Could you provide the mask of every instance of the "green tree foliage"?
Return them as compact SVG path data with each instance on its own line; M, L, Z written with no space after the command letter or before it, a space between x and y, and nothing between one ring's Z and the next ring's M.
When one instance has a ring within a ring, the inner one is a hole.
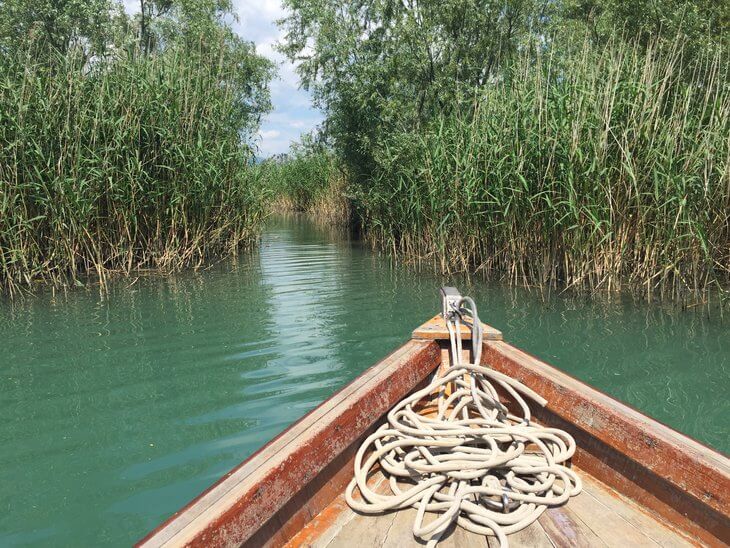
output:
M325 133L336 142L349 167L362 176L373 171L373 156L378 140L394 130L417 127L436 116L449 113L470 102L475 92L504 76L503 71L518 51L533 55L547 49L576 49L588 34L599 48L615 35L648 48L651 41L662 38L682 45L684 56L714 53L729 37L730 4L704 0L653 0L645 3L626 0L438 0L359 0L343 2L332 0L284 0L290 14L279 23L287 31L281 50L297 64L303 87L312 90L317 105L326 112Z
M25 47L31 42L43 44L57 52L64 52L73 47L83 47L87 52L102 53L113 34L113 21L122 13L120 5L115 8L111 0L1 0L0 5L0 48L6 53Z
M569 32L576 32L581 36L586 29L595 43L602 43L618 34L647 46L658 39L676 41L679 37L684 43L685 53L697 54L730 45L730 3L713 0L651 0L645 1L623 0L564 0L561 4L557 24Z
M372 170L372 150L380 136L401 127L417 127L436 113L452 109L466 95L493 78L505 59L510 58L520 46L529 45L535 38L544 18L545 3L528 0L509 0L502 2L487 0L415 1L385 1L285 0L290 15L282 21L287 37L281 49L297 63L303 86L312 90L316 104L327 113L326 130L337 142L350 167L364 174Z

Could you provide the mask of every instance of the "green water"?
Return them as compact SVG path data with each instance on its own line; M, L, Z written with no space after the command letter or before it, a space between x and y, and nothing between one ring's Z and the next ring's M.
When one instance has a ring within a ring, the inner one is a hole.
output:
M104 297L94 290L75 290L64 296L46 294L13 305L0 301L0 545L126 545L138 538L299 417L406 339L411 329L438 311L437 288L444 280L395 266L339 233L321 229L302 219L272 220L258 252L201 272L166 278L153 277L118 281ZM678 312L670 307L640 305L628 299L541 298L539 293L451 280L477 299L483 319L504 331L506 339L685 433L724 451L729 451L727 393L730 388L728 320L698 312Z

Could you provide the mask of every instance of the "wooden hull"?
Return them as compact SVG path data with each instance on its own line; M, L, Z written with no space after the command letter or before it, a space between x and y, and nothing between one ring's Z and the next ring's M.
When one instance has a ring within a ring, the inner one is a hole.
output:
M396 403L425 382L430 374L441 364L446 346L436 317L414 332L414 339L371 368L255 453L146 537L137 546L279 546L285 544L337 498L353 475L353 456L365 437L383 420L383 415ZM488 340L484 343L482 362L525 383L549 400L546 409L533 408L534 415L541 423L562 428L574 436L579 446L573 464L632 500L697 543L717 546L730 544L730 462L727 458L500 340L501 333L485 325Z

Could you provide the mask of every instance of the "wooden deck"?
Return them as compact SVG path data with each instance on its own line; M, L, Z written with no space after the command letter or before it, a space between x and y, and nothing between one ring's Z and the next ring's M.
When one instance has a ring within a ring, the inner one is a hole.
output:
M437 314L412 332L412 339L417 340L448 340L449 336L443 317L439 314ZM499 341L503 340L503 336L502 332L482 322L483 340L488 341ZM460 326L460 334L466 339L471 338L471 329L463 322Z
M656 520L631 501L623 498L603 484L579 471L584 482L584 491L564 506L547 510L539 520L526 529L508 537L511 546L540 548L602 546L622 548L635 547L680 547L697 545ZM401 548L425 546L426 542L414 537L412 531L416 510L411 508L397 512L375 515L359 514L350 509L341 495L311 521L288 543L287 547L337 548L366 547ZM445 548L498 547L497 539L470 533L460 527L451 526L438 545Z

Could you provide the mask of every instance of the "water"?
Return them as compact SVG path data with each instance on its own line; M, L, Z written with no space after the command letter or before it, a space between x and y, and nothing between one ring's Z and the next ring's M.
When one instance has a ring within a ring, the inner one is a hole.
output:
M438 311L437 288L446 280L394 266L338 232L319 228L304 219L274 220L267 229L258 252L204 271L167 278L153 277L118 281L104 297L93 289L73 291L64 296L45 294L18 304L0 303L0 545L129 545L284 428L408 338L410 330ZM503 330L509 341L668 424L723 451L729 451L727 392L730 388L728 320L620 299L610 301L571 297L542 298L538 293L456 280L464 291L476 297L484 320Z

